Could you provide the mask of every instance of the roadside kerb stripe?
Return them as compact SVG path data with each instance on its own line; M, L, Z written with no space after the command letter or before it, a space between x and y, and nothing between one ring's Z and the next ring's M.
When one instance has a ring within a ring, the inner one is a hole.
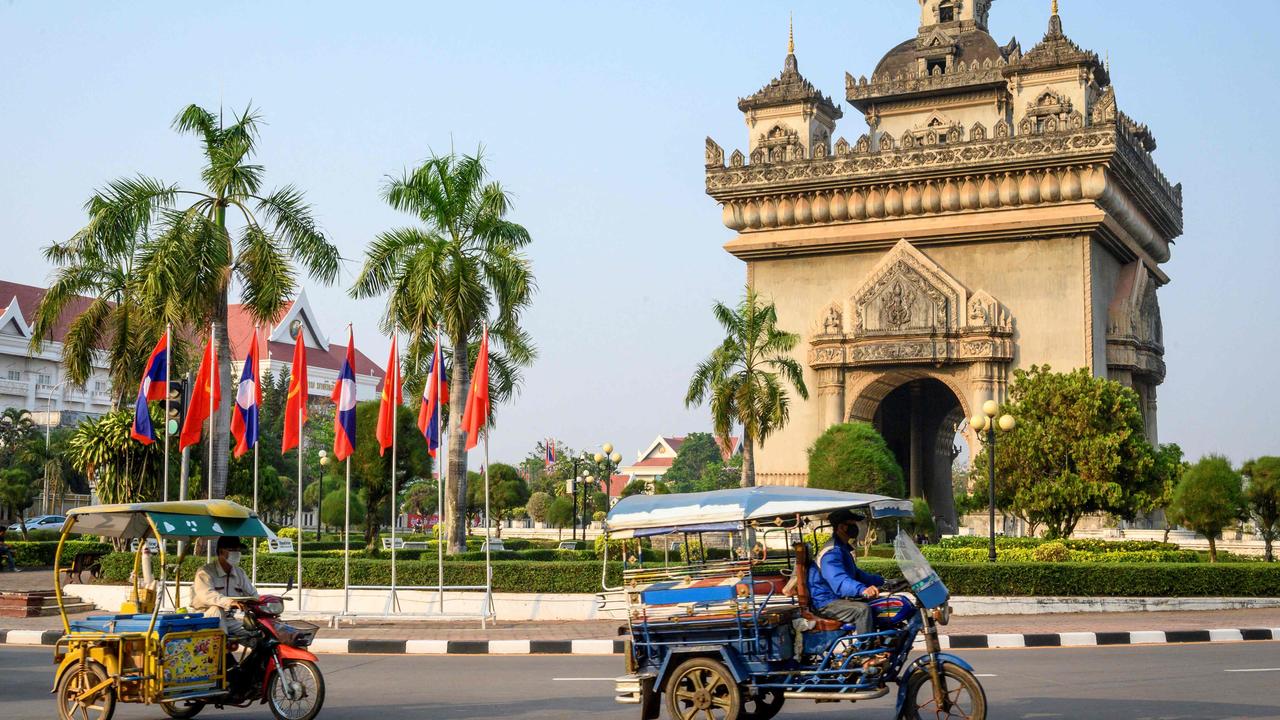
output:
M401 640L370 638L316 638L309 647L313 652L328 654L499 655L617 655L625 652L625 641L618 639L532 640L517 639L495 640ZM1280 640L1280 628L1219 629L1155 631L977 634L939 635L940 649L988 649L1194 643ZM0 644L31 646L54 645L64 634L59 630L20 630L0 629ZM916 638L915 647L923 647L923 638Z

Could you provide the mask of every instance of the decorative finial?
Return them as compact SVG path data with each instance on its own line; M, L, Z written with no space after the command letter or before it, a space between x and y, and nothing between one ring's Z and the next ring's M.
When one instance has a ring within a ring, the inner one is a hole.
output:
M794 54L794 32L793 13L791 13L789 17L789 31L788 54Z
M1052 0L1051 14L1055 15L1059 14L1058 0Z

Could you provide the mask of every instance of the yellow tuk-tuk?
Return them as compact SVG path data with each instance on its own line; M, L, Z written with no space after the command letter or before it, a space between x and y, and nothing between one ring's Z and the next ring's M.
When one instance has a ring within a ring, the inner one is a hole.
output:
M57 698L59 717L65 720L110 720L117 702L159 704L167 711L177 709L190 700L223 696L226 691L226 635L217 619L197 614L160 611L165 591L166 539L210 539L225 535L252 538L275 537L268 527L249 509L226 499L89 506L69 511L55 557L55 580L62 561L62 552L69 534L76 533L138 541L135 550L133 592L124 613L70 621L64 608L60 582L54 583L64 634L54 646L56 671L53 691ZM151 574L149 554L154 550L159 554L158 591L149 591L143 579ZM175 584L173 608L179 605L180 592Z

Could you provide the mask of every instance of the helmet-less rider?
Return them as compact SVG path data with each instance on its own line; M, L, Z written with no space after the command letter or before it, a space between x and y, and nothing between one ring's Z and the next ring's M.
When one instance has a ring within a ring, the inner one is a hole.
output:
M808 572L808 584L814 613L822 617L854 625L859 635L872 632L872 616L868 601L879 596L881 586L885 581L883 577L858 569L851 544L858 539L860 526L866 523L865 515L844 509L831 513L828 518L833 534L831 541L824 545Z
M239 564L244 546L239 538L234 536L223 536L218 538L216 547L217 557L211 562L203 566L196 572L193 582L193 597L189 605L193 610L200 611L209 617L218 617L229 636L246 644L251 635L243 626L242 621L231 616L231 612L240 605L233 597L258 597L258 593Z

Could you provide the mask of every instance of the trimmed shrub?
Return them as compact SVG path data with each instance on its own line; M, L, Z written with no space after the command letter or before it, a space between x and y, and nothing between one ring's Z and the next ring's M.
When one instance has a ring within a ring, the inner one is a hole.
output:
M58 542L54 541L6 541L7 546L13 550L16 565L24 567L53 566ZM63 549L63 560L64 566L70 563L76 554L83 552L94 552L109 553L113 551L113 547L110 543L82 540L68 540Z
M1068 560L1071 552L1066 545L1059 541L1053 541L1041 545L1035 548L1031 552L1032 558L1038 562L1062 562Z
M1034 548L1052 542L1061 543L1071 550L1102 552L1160 551L1164 550L1175 551L1180 549L1176 544L1157 541L1123 540L1111 541L1095 538L1050 540L1045 538L1025 537L996 537L997 549L1010 548ZM989 538L984 536L949 536L936 543L934 547L955 548L988 548Z

